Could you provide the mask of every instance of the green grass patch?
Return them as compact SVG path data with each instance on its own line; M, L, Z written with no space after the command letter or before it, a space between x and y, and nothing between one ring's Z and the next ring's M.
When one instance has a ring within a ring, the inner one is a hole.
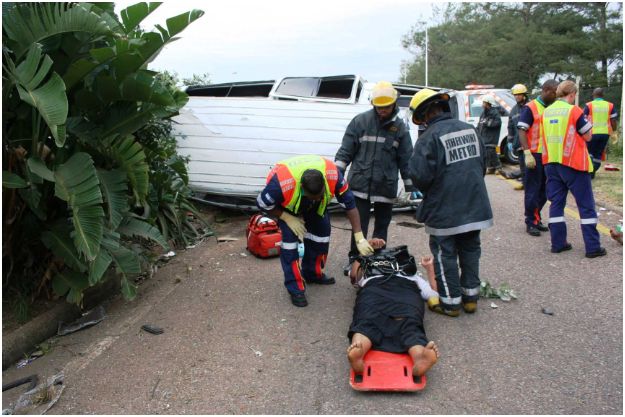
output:
M619 131L619 141L615 144L609 143L607 151L606 161L603 162L592 183L595 199L599 202L604 202L622 209L623 205L623 140L622 133ZM619 171L605 171L606 164L611 164L618 167Z

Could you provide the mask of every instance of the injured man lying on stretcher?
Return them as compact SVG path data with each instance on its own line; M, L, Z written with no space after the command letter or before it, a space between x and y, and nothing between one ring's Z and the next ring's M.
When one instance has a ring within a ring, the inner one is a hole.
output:
M348 334L351 344L347 351L349 362L356 373L362 373L364 369L364 356L371 349L395 353L408 352L413 361L413 375L422 376L436 363L439 356L438 348L433 341L428 341L423 326L424 300L437 297L433 258L429 256L422 258L421 263L428 275L427 281L418 273L415 260L408 252L405 245L394 248L381 250L368 257L359 256L354 260L350 273L351 283L359 288L353 312L353 318ZM374 249L383 247L385 243L382 239L370 239L370 243Z

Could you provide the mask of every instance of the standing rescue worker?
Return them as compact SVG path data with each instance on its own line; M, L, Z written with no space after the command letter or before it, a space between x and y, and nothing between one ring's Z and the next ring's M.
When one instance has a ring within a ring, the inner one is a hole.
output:
M584 113L592 125L592 137L591 141L587 143L588 148L593 164L594 170L591 174L591 178L594 178L595 174L601 166L602 157L610 136L616 130L618 114L615 109L614 104L603 99L603 88L597 88L593 90L593 101L587 103L584 109Z
M545 108L554 102L558 85L556 80L547 80L542 86L541 95L527 104L521 110L517 126L519 130L519 138L523 152L523 156L525 167L524 179L523 183L525 191L524 199L526 232L532 236L540 236L542 232L550 230L542 222L541 211L546 203L546 179L542 162L542 143L540 139L540 118Z
M348 179L352 193L354 194L364 236L367 238L371 207L373 204L375 220L372 238L378 238L388 242L387 234L392 215L393 202L398 193L398 171L400 172L406 192L415 191L408 174L408 163L412 150L412 142L408 129L398 114L399 110L396 103L398 94L390 82L380 81L374 87L371 94L371 102L373 108L354 117L347 127L341 145L335 156L335 163L343 174L351 163ZM356 243L352 238L349 256L351 261L358 254ZM349 265L344 268L345 276L349 271Z
M528 95L526 86L522 84L516 84L511 88L511 92L515 99L516 103L514 107L510 111L507 129L508 129L507 143L511 148L511 152L519 152L522 148L520 142L517 124L520 114L521 109L528 103ZM524 158L519 157L519 165L521 172L521 183L514 187L515 190L523 190L524 188L522 180L525 174L525 169Z
M295 306L302 307L307 305L305 294L305 282L328 285L335 283L335 278L325 276L323 272L329 248L331 228L327 207L334 195L340 204L344 206L356 240L358 251L364 256L372 254L373 250L365 238L360 228L360 220L355 205L354 198L347 183L333 162L316 155L305 155L291 158L277 163L267 176L267 185L257 197L257 205L261 211L278 218L278 222L282 235L280 259L284 275L284 283ZM305 252L300 266L297 240L304 241Z
M413 123L427 126L416 143L410 162L410 174L414 184L425 195L417 211L417 221L425 223L425 231L430 235L429 244L433 257L440 304L428 303L430 309L438 313L458 317L461 305L466 313L476 312L480 288L479 263L481 254L480 231L493 225L492 213L484 178L485 173L484 146L473 126L452 118L449 103L450 96L444 91L438 92L428 89L423 89L415 94L410 103Z
M494 173L501 174L502 165L496 149L498 147L501 125L501 116L498 109L498 105L494 97L490 95L486 95L481 97L483 110L478 122L478 126L477 130L485 146L486 152L486 160L487 174L492 174Z
M574 82L569 80L561 82L557 89L558 100L544 111L541 126L543 134L543 152L542 157L547 177L547 196L551 204L549 211L549 225L551 237L551 252L558 253L572 249L571 244L567 242L567 231L564 214L568 190L572 193L578 207L583 238L585 246L586 257L593 258L606 255L606 250L601 246L597 225L598 221L592 189L590 174L594 169L586 144L591 138L591 125L584 115L582 109L574 105L577 88Z

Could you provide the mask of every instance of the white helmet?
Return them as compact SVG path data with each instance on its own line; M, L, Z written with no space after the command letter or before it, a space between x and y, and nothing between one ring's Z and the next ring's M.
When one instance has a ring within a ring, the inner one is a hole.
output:
M481 98L482 103L483 102L488 103L492 106L495 107L499 105L495 98L491 95L488 94L483 96Z

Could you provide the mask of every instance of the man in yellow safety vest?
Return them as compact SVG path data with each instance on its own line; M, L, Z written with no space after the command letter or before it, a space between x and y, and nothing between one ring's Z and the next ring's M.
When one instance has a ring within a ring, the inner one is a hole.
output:
M551 204L549 210L549 227L551 238L551 252L558 253L572 249L572 245L567 240L567 232L564 214L568 192L571 191L578 207L586 257L593 258L606 255L606 250L601 246L597 226L598 221L592 189L590 174L593 168L586 144L591 138L591 126L580 107L573 105L578 87L573 82L568 80L559 84L556 93L557 100L543 111L541 124L542 158L547 179L546 186L546 194Z
M616 130L618 114L613 103L603 99L604 92L602 88L595 88L593 91L593 100L587 103L584 109L584 113L592 125L592 138L587 144L594 168L594 172L590 174L592 179L601 165L602 157L610 136Z

